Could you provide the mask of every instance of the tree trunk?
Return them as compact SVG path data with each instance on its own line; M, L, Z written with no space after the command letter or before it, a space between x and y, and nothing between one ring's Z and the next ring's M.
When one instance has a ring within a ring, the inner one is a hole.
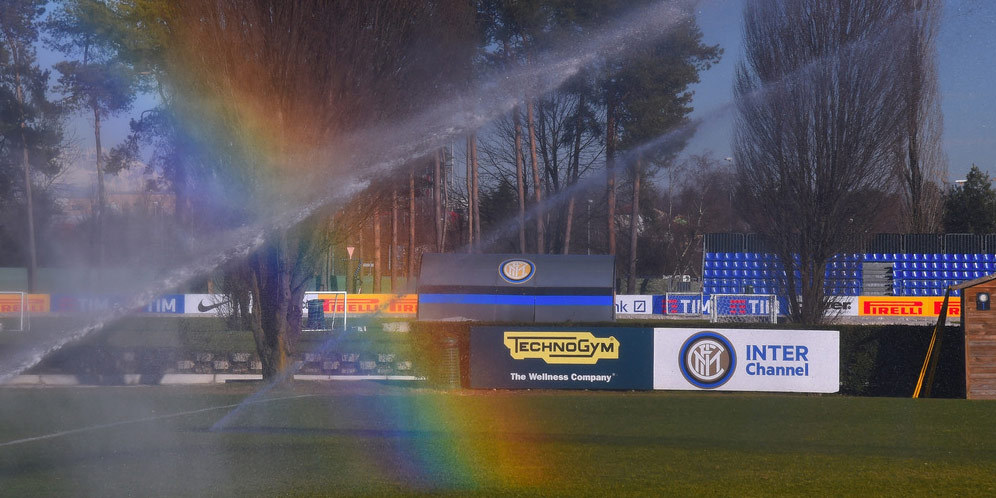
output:
M525 218L525 197L524 174L524 168L522 152L522 133L519 107L516 106L513 111L514 129L514 139L516 170L516 179L518 202L519 242L520 253L525 254L526 250Z
M287 339L289 330L288 315L291 300L290 269L287 259L286 234L279 234L271 239L250 258L251 271L252 309L251 328L262 366L263 379L272 379L287 368L289 354Z
M607 208L608 254L612 255L616 255L616 232L615 219L616 201L614 161L615 163L616 134L615 101L609 96L607 107L606 130L606 165L607 187Z
M529 141L533 181L534 202L536 211L536 218L537 239L536 254L545 254L544 227L544 220L543 216L541 185L537 157L533 107L534 109L534 102L530 99L527 104L527 125L529 136Z
M392 293L397 293L397 279L398 245L398 202L397 187L392 187L391 227L391 244L389 252L390 261L389 265L390 271L390 284Z
M381 293L381 288L382 266L381 236L380 207L375 205L373 215L373 242L374 246L373 251L373 293Z
M479 174L477 149L476 132L471 134L471 153L472 175L472 189L473 195L472 199L473 207L473 219L475 234L475 240L477 244L474 252L480 252L481 236L480 206L479 197Z
M24 95L21 83L21 76L19 68L19 52L13 42L10 41L14 60L16 95L19 108L19 122L22 144L22 162L24 174L28 240L28 255L27 268L28 290L29 294L36 291L37 260L32 193L31 171L26 134L26 124L24 114Z
M563 254L569 254L574 214L576 202L576 193L574 189L578 182L579 178L579 172L581 141L582 131L581 127L582 123L582 111L584 107L584 99L583 95L579 95L578 105L575 116L575 133L572 153L570 170L568 173L568 187L570 194L565 222Z
M466 144L466 171L467 205L466 216L467 242L466 248L468 253L472 253L474 244L473 206L473 195L471 153L471 135L468 133Z
M629 275L627 289L627 294L635 294L636 288L636 269L637 259L639 218L640 180L643 158L639 157L634 163L633 170L633 190L632 209L630 219L630 240Z
M104 253L104 241L103 233L104 213L106 204L102 162L102 152L100 135L101 122L99 110L95 105L93 108L97 180L97 202L95 219L96 257L96 264L98 267L103 265Z
M435 224L436 248L436 252L440 253L443 252L443 228L441 188L441 167L438 149L434 154L433 198L434 202Z
M416 219L415 204L415 174L414 168L410 170L409 181L409 219L408 227L409 231L408 235L407 268L407 285L411 287L415 273L415 223Z

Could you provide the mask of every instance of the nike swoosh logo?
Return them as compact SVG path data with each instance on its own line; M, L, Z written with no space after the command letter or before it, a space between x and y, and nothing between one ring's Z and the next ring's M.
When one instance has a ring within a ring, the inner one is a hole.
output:
M197 307L199 312L206 312L224 305L228 304L227 301L219 303L206 306L203 301L200 301Z

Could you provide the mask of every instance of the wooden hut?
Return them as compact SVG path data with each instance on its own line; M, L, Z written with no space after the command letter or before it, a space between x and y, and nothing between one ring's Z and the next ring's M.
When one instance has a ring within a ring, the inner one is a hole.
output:
M990 307L991 299L996 296L996 274L953 285L952 289L961 290L962 329L964 333L965 341L966 396L969 399L996 399L996 307Z

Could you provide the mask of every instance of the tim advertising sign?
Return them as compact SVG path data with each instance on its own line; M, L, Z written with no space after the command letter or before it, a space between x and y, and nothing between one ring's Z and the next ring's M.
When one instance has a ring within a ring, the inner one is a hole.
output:
M655 296L654 306L656 314L679 315L691 315L696 316L701 315L706 312L703 303L703 296L700 294L672 294L663 296Z
M625 328L539 328L473 327L471 331L470 358L471 388L546 389L614 389L631 390L652 388L653 356L653 329Z
M654 389L669 390L706 390L833 393L839 391L839 335L837 331L799 330L699 329L654 328Z
M100 313L118 310L131 304L125 296L109 295L90 295L54 294L51 298L51 308L52 312L75 313ZM170 294L156 297L137 311L149 313L184 314L185 295L177 294Z

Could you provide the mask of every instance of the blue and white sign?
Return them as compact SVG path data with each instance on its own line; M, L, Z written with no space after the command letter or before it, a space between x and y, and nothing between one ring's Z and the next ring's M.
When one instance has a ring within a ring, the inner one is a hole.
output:
M838 331L812 330L711 329L656 328L654 332L654 390L705 390L832 393L839 391L839 335Z
M703 296L700 294L669 294L665 296L661 296L661 313L671 315L690 315L697 316L706 313L703 303Z
M615 295L615 314L626 314L649 315L653 314L653 295Z

